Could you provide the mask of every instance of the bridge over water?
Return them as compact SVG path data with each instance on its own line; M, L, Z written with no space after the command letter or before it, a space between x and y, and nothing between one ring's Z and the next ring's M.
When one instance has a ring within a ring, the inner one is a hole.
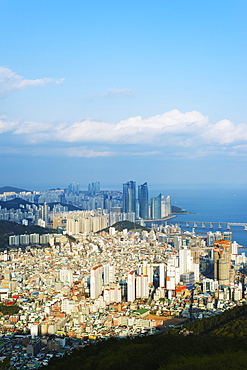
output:
M247 232L247 223L225 222L217 221L219 222L203 221L177 221L176 224L182 227L205 228L216 228L220 229L224 227L225 228L229 230L233 227L235 226L244 227L244 231L245 229ZM168 221L167 219L166 224L174 224L174 220L172 221Z

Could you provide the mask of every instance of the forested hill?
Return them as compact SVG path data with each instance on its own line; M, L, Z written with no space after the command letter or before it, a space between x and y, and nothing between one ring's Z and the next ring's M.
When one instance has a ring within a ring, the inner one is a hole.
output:
M206 335L222 336L234 338L242 337L247 339L247 304L242 306L238 306L233 309L229 309L223 312L222 314L214 316L210 318L198 320L188 323L184 326L187 330L191 331L195 334Z
M23 234L28 233L26 234L34 233L45 234L51 232L51 229L47 228L44 228L37 225L26 226L15 222L9 221L0 220L0 236L2 236L4 234L12 235L15 234Z
M2 208L11 209L18 209L22 206L25 206L25 208L27 204L31 205L34 203L28 202L26 200L19 198L15 198L8 201L0 201L0 205Z
M172 204L171 209L172 214L187 214L191 212L186 211L186 210L176 206L174 206Z
M127 229L129 231L136 231L145 230L149 232L152 229L139 225L141 224L136 223L126 220L122 221L119 221L114 224L111 226L99 231L99 232L106 231L104 232L109 232L110 227L114 227L117 231L122 231L125 229Z
M70 368L74 370L133 370L187 370L196 369L200 370L243 369L247 367L247 324L247 305L228 310L224 313L207 319L194 321L185 325L183 329L179 328L164 334L132 339L111 339L90 345L80 350L75 350L72 354L59 359L53 358L47 367L41 369L56 370L66 370Z
M52 233L54 230L46 228L41 227L37 225L35 225L27 226L15 223L15 222L0 220L0 250L3 249L7 248L8 244L8 240L10 235L21 234L29 234L36 233L41 234Z

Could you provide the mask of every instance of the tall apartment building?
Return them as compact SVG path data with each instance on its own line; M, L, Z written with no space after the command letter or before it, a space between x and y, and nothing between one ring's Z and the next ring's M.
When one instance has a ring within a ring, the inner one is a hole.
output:
M80 187L79 183L78 183L72 182L74 183L70 183L67 189L67 193L69 194L73 194L78 195L79 193L79 187Z
M123 185L123 212L126 213L136 212L136 182L132 181L130 181L124 184Z
M230 266L231 256L230 249L231 243L227 244L217 244L217 242L215 242L214 255L214 278L218 281L219 285L229 285L230 270Z
M41 208L41 217L44 222L45 220L45 225L47 225L49 220L48 219L49 206L46 203L46 201Z
M162 196L161 199L161 218L167 217L167 216L171 214L171 198L170 196L164 197L166 196Z
M142 298L147 299L149 296L148 276L149 275L144 275L142 274L140 275L136 275L136 298Z
M193 258L191 254L191 250L185 246L182 248L180 248L179 253L179 269L180 275L181 275L190 271L193 269Z
M90 297L93 299L98 298L98 297L102 292L102 283L103 285L102 276L102 265L96 265L98 266L94 266L91 270L90 277Z
M161 195L160 193L157 197L151 198L151 218L154 219L161 219Z
M115 267L109 264L107 264L103 266L104 270L104 284L106 284L113 283L115 280Z
M135 271L133 270L128 273L127 280L127 301L129 302L133 302L135 299L136 298L135 293Z
M147 182L146 182L143 184L138 186L138 191L139 209L139 217L143 219L148 219L148 189Z
M108 304L116 302L116 303L121 302L122 299L121 294L121 287L117 284L111 284L111 286L109 286L104 289L103 296L104 301Z
M88 193L90 196L94 196L95 194L100 192L100 182L93 182L90 184L88 184Z
M165 287L165 276L166 268L164 263L161 263L159 266L159 287Z

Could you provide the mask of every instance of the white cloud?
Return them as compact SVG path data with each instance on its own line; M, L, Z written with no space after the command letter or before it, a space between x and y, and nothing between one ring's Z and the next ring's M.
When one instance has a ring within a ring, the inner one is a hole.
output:
M246 151L247 153L247 144L242 144L244 145L238 145L233 147L233 149L238 150Z
M245 144L241 145L233 146L231 151L229 153L230 156L234 157L243 156L247 156L247 144Z
M60 127L58 131L54 133L54 138L61 141L76 142L92 142L125 143L133 144L134 143L158 143L162 145L164 141L169 144L169 139L172 140L174 135L187 135L191 133L194 134L203 128L209 120L199 112L194 111L185 113L181 113L177 109L163 114L144 119L140 116L132 117L126 120L121 121L116 124L87 120L76 122L69 126ZM176 141L172 143L176 146Z
M60 79L56 79L54 80L56 84L62 84L60 83L64 82L65 78L58 78Z
M18 127L14 130L14 134L31 134L31 135L36 133L47 132L52 128L51 124L45 123L46 124L42 123L33 122L25 121L27 122L19 123Z
M0 134L3 133L4 133L12 131L17 127L18 123L19 122L13 122L5 121L4 119L0 119Z
M154 151L138 152L127 152L121 153L121 155L132 156L144 156L157 155L161 155L162 153L163 152L159 151L154 150Z
M73 147L69 148L66 148L65 151L66 155L70 157L85 157L89 158L102 157L106 157L114 155L114 153L109 151L97 151L93 149L89 149L85 147Z
M6 146L0 146L0 154L7 155L9 154L20 155L24 154L29 156L42 157L59 157L63 156L70 157L83 157L88 158L107 157L112 156L118 154L110 151L100 150L94 149L86 147L68 147L42 146L30 146L26 145L22 147Z
M133 90L131 89L126 88L124 89L117 89L116 87L112 87L114 88L110 88L105 94L102 94L102 96L109 96L107 97L116 96L122 96L126 97L133 96L135 95Z
M25 89L30 87L39 86L43 86L49 83L53 82L57 84L61 83L64 79L56 79L45 77L46 78L34 79L26 79L22 76L18 75L10 69L4 67L0 67L0 93L1 95L5 95L15 91Z
M230 121L226 119L220 121L215 124L213 124L209 125L207 129L202 135L203 138L207 141L220 144L225 144L227 145L236 142L247 141L247 124L240 124L236 125L234 124Z
M135 96L135 93L133 89L126 88L122 89L119 89L115 87L108 89L108 91L104 93L100 93L96 94L90 96L88 100L89 101L93 100L95 98L112 97L128 97Z
M144 118L140 116L132 117L114 124L105 122L95 121L88 119L70 124L66 124L54 122L50 123L26 122L8 122L3 118L0 122L0 133L9 132L16 135L22 135L24 142L34 145L52 143L50 150L63 147L63 154L70 156L93 157L119 155L146 155L168 153L185 157L193 158L220 153L235 155L240 152L245 154L243 145L247 145L247 124L235 124L227 119L214 123L209 122L208 118L197 111L183 113L176 109L160 115ZM104 149L97 149L99 145L104 145ZM73 142L76 147L71 147ZM69 149L65 146L71 145Z

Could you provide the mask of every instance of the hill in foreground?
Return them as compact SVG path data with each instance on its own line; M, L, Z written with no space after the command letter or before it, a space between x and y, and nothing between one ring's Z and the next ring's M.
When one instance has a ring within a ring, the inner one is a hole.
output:
M186 324L183 329L179 328L172 331L168 331L163 334L145 337L139 337L132 339L111 339L87 346L80 350L74 350L71 355L67 355L61 359L53 358L45 369L52 370L65 370L72 368L75 370L128 370L180 370L203 369L207 370L236 369L242 369L247 367L247 353L246 349L247 339L247 325L245 325L241 333L236 329L232 333L232 328L247 322L247 305L226 311L222 314L206 319L199 320ZM225 329L221 332L222 327Z

